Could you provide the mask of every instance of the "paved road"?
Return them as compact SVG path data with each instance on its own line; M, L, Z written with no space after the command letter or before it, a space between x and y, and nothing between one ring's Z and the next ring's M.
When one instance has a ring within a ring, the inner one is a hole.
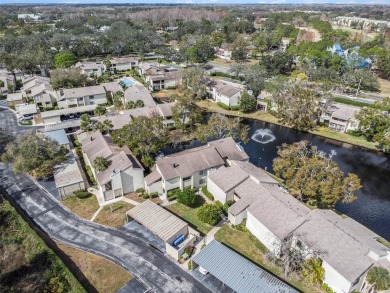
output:
M228 74L232 74L229 72L230 66L228 65L224 66L217 63L211 62L209 62L205 64L205 65L207 69L208 70L212 72L222 72Z
M0 162L0 184L20 207L24 209L29 217L52 238L63 243L85 250L104 257L123 267L128 271L150 292L211 292L205 286L179 267L160 252L153 248L139 235L107 227L84 220L64 208L61 204L38 187L32 179L25 175L16 175Z
M13 111L5 107L0 106L0 128L2 128L10 131L15 135L25 134L29 134L35 132L36 129L41 128L43 127L41 126L21 126L18 124L16 116Z

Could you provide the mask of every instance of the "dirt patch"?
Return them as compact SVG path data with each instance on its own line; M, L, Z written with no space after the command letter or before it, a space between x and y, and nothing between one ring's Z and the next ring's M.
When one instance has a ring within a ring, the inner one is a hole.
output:
M135 201L141 203L147 200L148 199L144 199L142 196L135 192L133 192L126 195L124 196L127 198ZM159 197L155 198L149 199L155 203L160 204L162 203L162 201Z
M115 292L133 278L127 271L107 260L103 258L87 252L58 243L57 243L59 248L71 259L78 268L95 288L99 292Z
M100 211L95 220L97 223L108 226L117 228L125 224L126 222L126 212L135 206L123 201L120 201L106 206Z
M379 80L378 78L380 84L381 94L384 96L390 97L390 80L387 80L379 78Z

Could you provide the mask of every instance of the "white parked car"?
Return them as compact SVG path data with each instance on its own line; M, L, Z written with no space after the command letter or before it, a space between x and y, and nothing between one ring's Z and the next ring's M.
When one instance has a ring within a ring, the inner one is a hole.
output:
M348 96L349 99L356 100L358 98L355 96Z
M208 271L202 267L200 265L199 267L199 272L204 275L207 275L208 273Z
M32 120L33 119L33 115L25 115L20 118L19 119L20 122Z

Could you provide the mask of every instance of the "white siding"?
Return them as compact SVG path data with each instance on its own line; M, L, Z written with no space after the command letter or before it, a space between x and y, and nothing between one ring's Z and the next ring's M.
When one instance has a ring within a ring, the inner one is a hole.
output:
M112 68L116 68L116 70L128 70L132 68L131 65L130 61L129 63L117 64L115 65L117 66Z
M240 213L235 216L229 212L228 213L228 219L233 225L237 225L242 223L243 220L247 218L247 210L245 209Z
M271 252L276 253L277 253L280 241L272 232L253 216L251 213L247 212L247 217L246 226L250 232L264 244Z
M158 181L150 185L149 186L145 185L145 190L149 193L155 192L162 193L162 184L161 180L159 181Z
M337 293L341 293L350 292L351 287L351 283L335 270L334 268L324 261L322 263L322 267L323 267L325 271L325 275L324 282L329 286Z
M207 180L207 190L214 196L214 200L219 201L224 204L227 200L227 196L225 192L221 189L209 178Z

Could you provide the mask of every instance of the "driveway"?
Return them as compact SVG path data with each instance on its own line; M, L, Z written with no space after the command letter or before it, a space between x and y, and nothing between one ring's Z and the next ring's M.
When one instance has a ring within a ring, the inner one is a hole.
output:
M29 134L34 133L36 129L41 128L43 127L41 126L21 126L18 124L16 116L14 112L8 108L0 106L0 128L2 128L11 131L14 135L21 134Z
M0 163L0 184L13 200L24 210L31 220L52 238L58 241L104 257L119 265L131 273L144 288L153 292L207 292L211 291L159 251L149 245L146 240L123 230L114 229L87 221L78 217L63 206L59 202L42 190L26 175L16 175L4 164Z

